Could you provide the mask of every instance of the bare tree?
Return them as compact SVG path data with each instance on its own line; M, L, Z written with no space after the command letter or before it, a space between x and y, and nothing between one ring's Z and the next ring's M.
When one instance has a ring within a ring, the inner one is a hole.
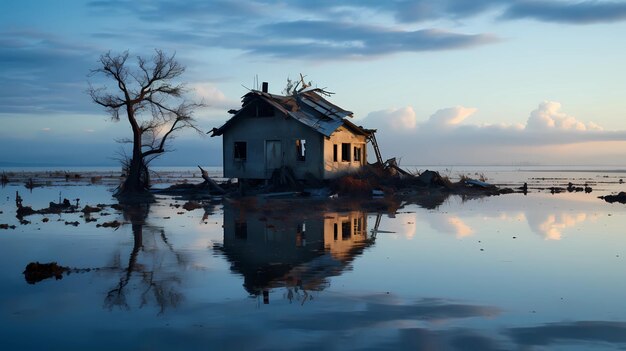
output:
M90 84L88 92L95 103L104 107L114 121L119 121L121 115L125 114L132 130L132 139L121 139L122 142L132 143L132 153L126 165L127 177L115 196L121 198L146 193L150 185L148 167L149 162L166 151L166 143L176 131L185 128L191 128L203 134L196 125L193 116L194 109L204 106L200 103L189 102L184 98L185 88L183 84L174 81L183 74L185 68L175 59L175 55L168 56L160 50L155 50L155 55L149 60L138 56L136 66L131 66L127 62L129 55L127 51L114 56L109 52L100 56L100 67L91 71L91 75L101 75L114 81L115 86L111 88L105 86L95 87Z

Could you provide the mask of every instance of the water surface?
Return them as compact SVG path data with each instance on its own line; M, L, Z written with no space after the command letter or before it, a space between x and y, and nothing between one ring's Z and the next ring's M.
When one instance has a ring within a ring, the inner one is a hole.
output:
M81 213L28 216L29 224L21 224L15 216L15 191L19 191L24 203L40 209L61 196L83 204L114 204L110 185L45 186L28 191L20 184L10 183L0 191L0 223L16 225L15 229L0 230L0 279L0 346L4 349L149 349L263 349L303 349L570 350L609 350L626 348L626 240L623 229L626 218L626 205L602 202L597 196L621 190L617 179L624 174L612 172L530 172L526 175L508 171L502 175L487 175L504 183L544 178L555 184L593 182L594 192L553 194L543 191L467 200L452 196L435 208L406 204L394 213L370 213L352 205L339 211L315 211L305 203L287 209L260 201L246 203L214 202L192 211L182 210L183 201L164 196L151 206L122 210L108 208L91 216L97 220L88 223ZM53 278L29 285L22 274L27 263L35 261L52 262L82 270L57 280ZM103 228L96 225L116 219L125 223L118 228ZM77 220L78 226L65 224Z

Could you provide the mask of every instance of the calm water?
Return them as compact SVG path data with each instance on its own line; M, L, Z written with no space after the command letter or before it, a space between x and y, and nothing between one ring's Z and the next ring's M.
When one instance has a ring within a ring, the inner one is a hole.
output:
M595 192L552 194L543 191L462 201L459 197L450 197L434 210L406 204L395 213L367 213L356 206L339 211L315 211L307 204L271 210L263 201L241 205L215 203L189 212L177 206L185 202L165 197L149 207L122 212L109 208L93 215L95 222L87 222L77 214L27 216L32 223L23 225L15 218L15 190L19 191L25 203L39 209L62 196L86 204L113 203L110 187L99 185L41 187L30 192L20 185L10 184L0 190L0 223L16 225L16 229L0 230L0 349L5 350L131 349L135 350L184 349L276 349L563 350L609 350L626 348L626 205L606 203L596 197L625 189L618 181L626 172L618 171L493 169L485 176L496 183L528 182L530 187L571 182L592 184ZM73 268L99 268L29 285L22 274L28 262L54 262ZM116 219L125 223L117 229L95 226ZM64 223L78 220L78 227ZM468 169L458 173L480 172Z

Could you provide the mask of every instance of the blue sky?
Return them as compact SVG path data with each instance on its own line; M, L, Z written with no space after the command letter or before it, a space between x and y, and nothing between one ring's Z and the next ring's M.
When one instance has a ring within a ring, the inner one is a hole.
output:
M128 125L109 121L106 114L85 93L89 80L98 84L97 77L87 77L102 53L129 50L131 55L151 56L155 47L174 54L188 68L182 78L188 85L190 98L204 101L210 106L196 112L200 128L208 131L228 119L227 109L240 107L240 98L257 80L270 82L270 91L279 94L288 78L303 73L308 80L335 93L331 101L354 112L356 123L377 129L384 157L398 156L403 164L592 164L621 165L626 155L626 45L626 1L499 0L339 1L141 1L64 1L4 0L0 6L0 163L79 165L113 164L120 146L115 140L129 135ZM174 151L158 161L163 165L221 164L221 140L187 132L172 141Z

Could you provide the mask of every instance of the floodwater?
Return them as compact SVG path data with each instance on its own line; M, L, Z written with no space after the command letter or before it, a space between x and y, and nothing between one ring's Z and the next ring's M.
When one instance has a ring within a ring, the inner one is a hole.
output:
M61 182L28 190L20 183L10 183L0 190L0 224L16 225L15 229L0 229L0 349L7 350L131 349L136 350L200 349L311 350L613 350L626 349L626 205L607 203L597 197L626 189L618 180L626 177L626 171L590 171L529 170L524 172L493 172L487 176L502 183L528 182L531 192L476 199L447 198L440 206L403 205L394 213L369 213L354 205L338 211L315 211L305 202L287 209L261 201L239 204L215 202L189 212L181 207L186 202L162 196L151 206L121 210L109 207L86 218L81 213L34 215L25 217L30 223L21 223L15 216L15 191L19 191L25 205L42 208L62 197L83 205L113 204L112 185L85 182L66 186ZM28 262L54 262L75 270L59 279L50 278L29 285L22 273ZM593 185L593 193L559 193L531 189L569 183ZM116 228L97 226L115 219L124 223Z

